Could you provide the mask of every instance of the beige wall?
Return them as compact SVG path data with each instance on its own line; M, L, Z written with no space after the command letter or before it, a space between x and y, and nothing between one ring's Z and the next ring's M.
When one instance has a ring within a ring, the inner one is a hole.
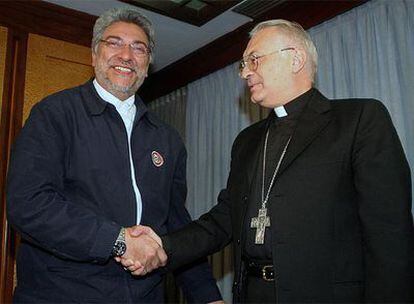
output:
M55 92L82 84L93 76L93 69L91 65L91 57L90 48L37 35L30 33L28 41L25 87L23 114L23 122L26 120L33 105L45 97Z

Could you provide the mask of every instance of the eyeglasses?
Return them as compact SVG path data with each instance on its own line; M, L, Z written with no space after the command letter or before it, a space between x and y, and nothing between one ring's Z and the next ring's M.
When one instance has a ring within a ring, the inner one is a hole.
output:
M125 43L126 42L121 39L111 38L104 40L103 38L99 41L105 43L106 46L114 50L120 50L124 48L127 44L131 48L134 54L138 56L146 56L150 54L151 52L150 50L145 43L141 42L134 42L129 44Z
M295 50L295 48L293 47L288 47L282 49L271 52L267 54L262 55L258 55L252 54L245 57L240 61L239 66L239 76L242 76L243 69L247 67L250 71L256 71L258 67L259 63L259 59L266 56L276 53L289 50Z

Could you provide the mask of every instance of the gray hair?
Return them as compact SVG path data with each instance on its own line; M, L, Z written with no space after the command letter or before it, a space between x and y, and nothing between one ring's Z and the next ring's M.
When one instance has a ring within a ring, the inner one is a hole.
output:
M135 8L124 7L120 7L109 10L103 13L96 21L93 30L92 46L92 50L96 53L98 45L103 36L103 34L107 28L111 25L116 22L122 22L131 23L136 25L142 29L145 33L148 39L149 43L148 47L149 49L150 63L153 58L153 53L155 45L154 38L154 31L151 22Z
M253 28L249 34L251 37L261 30L268 27L275 27L279 28L286 34L291 38L292 38L302 46L310 59L310 75L313 83L316 74L318 62L318 56L316 48L310 36L303 28L300 24L281 19L275 19L262 22L258 24Z

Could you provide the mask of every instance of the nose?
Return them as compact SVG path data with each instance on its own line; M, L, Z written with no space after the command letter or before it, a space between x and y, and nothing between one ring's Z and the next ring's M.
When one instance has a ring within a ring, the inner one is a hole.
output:
M254 73L248 68L247 64L246 66L244 66L240 72L240 74L239 72L241 78L246 80Z
M125 61L127 61L131 59L134 55L131 47L129 47L131 46L127 44L119 50L118 56L124 60Z

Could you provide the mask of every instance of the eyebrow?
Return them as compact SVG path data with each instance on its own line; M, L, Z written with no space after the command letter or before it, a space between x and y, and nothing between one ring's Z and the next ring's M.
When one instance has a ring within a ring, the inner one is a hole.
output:
M122 40L122 38L118 36L111 35L109 36L108 36L104 39L115 39Z
M252 51L247 54L245 56L244 54L242 58L246 58L247 57L256 55L257 57L257 51L255 50Z
M121 37L113 35L109 35L111 36L107 36L105 39L105 40L110 39L124 40ZM135 40L130 43L139 43L145 45L148 49L148 44L143 41L139 40Z

